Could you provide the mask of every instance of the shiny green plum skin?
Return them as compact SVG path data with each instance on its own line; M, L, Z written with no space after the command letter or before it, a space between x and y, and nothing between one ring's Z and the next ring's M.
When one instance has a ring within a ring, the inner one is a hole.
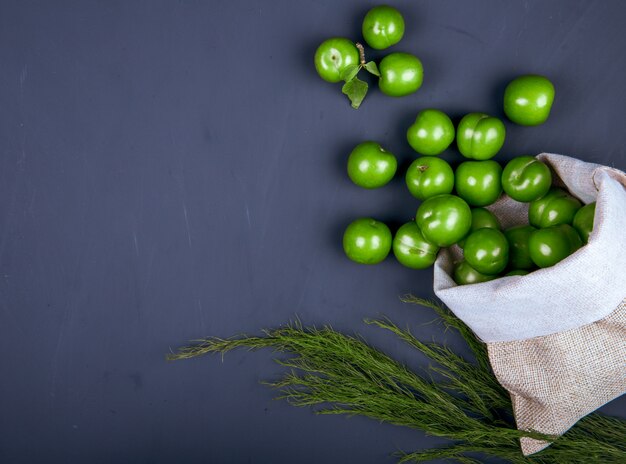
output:
M583 244L582 240L580 236L573 227L567 224L561 224L563 232L564 232L570 244L572 249L572 253L581 248ZM554 227L559 227L558 225Z
M397 161L394 155L383 148L377 142L367 141L356 146L352 151L348 158L347 169L349 177L356 185L369 189L379 188L387 184L394 177L397 167Z
M510 82L505 89L503 107L504 105L504 112L511 121L517 124L527 126L534 126L542 124L548 119L554 99L555 91L553 84L547 78L537 75L525 75L517 78Z
M457 195L464 199L470 206L486 206L495 202L500 196L502 192L501 180L502 168L498 162L490 160L484 161L467 161L462 163L457 167L455 175L455 186Z
M470 113L463 117L458 126L457 131L457 146L462 155L468 158L478 160L486 160L491 158L496 155L503 146L506 134L505 127L501 120L483 113Z
M438 246L442 247L449 246L456 243L464 237L470 229L472 217L470 208L464 200L457 196L446 194L442 194L426 199L419 207L416 214L416 222L426 240Z
M406 96L415 92L421 87L423 80L423 67L421 62L417 57L406 53L396 52L385 56L380 62L378 67L381 75L379 79L379 88L385 95L396 97Z
M501 231L495 229L483 228L472 233L465 239L464 250L464 257L468 264L481 273L487 275L494 275L499 273L505 269L508 263L509 251L509 247L507 239Z
M529 208L529 223L534 226L540 228L545 228L556 225L563 224L572 224L575 215L582 206L581 202L560 188L552 188L542 197L530 203Z
M497 278L497 275L486 275L481 273L475 269L465 261L462 261L455 266L453 274L454 281L459 285L463 285L479 283L486 282Z
M582 245L582 241L573 227L567 224L561 224L559 225L537 230L530 235L529 242L529 250L531 259L538 267L543 268L553 266L577 250Z
M513 270L505 274L505 276L521 276L529 274L529 271L525 270Z
M595 209L596 203L594 202L586 205L579 209L574 217L572 224L574 228L578 233L582 240L584 244L586 244L593 229L594 218L595 214Z
M405 29L405 23L402 15L397 9L385 5L381 5L370 9L363 20L362 29L362 33L365 40L370 47L379 50L385 49L397 43L402 39Z
M447 194L451 193L454 187L454 173L451 167L445 160L435 157L427 157L418 158L412 162L407 170L405 178L407 187L411 194L416 198L422 200L441 194Z
M486 228L490 228L500 230L501 228L500 222L494 214L488 210L484 208L479 207L471 209L472 219L470 229L468 235L475 231L479 229ZM458 246L462 248L464 247L465 239L458 242Z
M360 64L360 59L358 50L353 42L345 38L332 38L325 41L317 48L314 59L316 69L321 78L328 82L335 83L341 81L341 76L342 72L347 66Z
M497 217L490 211L484 208L479 207L477 208L472 208L471 212L472 214L472 220L471 227L470 231L473 231L484 228L489 228L499 230L501 229L501 225Z
M455 131L454 126L450 118L444 113L435 109L427 109L418 113L415 122L411 125L407 131L407 138L408 142L413 149L420 154L432 156L440 154L448 148L453 141L455 136Z
M439 247L431 243L424 238L416 223L412 221L401 226L396 233L392 245L393 252L397 260L403 265L412 269L424 269L434 264L439 250Z
M349 224L344 233L343 238L343 246L345 254L353 261L362 264L375 264L381 262L386 258L390 251L392 243L392 235L388 227L383 223L370 218L360 218Z
M529 243L530 235L536 230L533 226L527 225L523 225L507 229L504 233L509 245L509 267L514 269L525 270L534 268L535 266L530 256L529 247Z
M545 195L549 190L552 183L552 177L550 169L545 163L532 156L521 156L514 158L508 162L503 171L502 176L502 186L506 194L516 201L523 202L530 202L538 199Z

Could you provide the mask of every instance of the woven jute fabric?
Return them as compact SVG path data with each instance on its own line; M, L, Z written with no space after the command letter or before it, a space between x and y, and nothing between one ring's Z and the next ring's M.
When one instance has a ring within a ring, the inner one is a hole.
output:
M561 435L588 413L626 392L626 299L608 317L576 329L521 341L488 343L489 358L497 379L510 393L517 426L521 430L532 430L552 435ZM522 437L521 447L525 455L533 454L548 446L548 442Z
M594 225L587 244L552 267L536 270L527 275L505 277L482 283L460 286L455 283L452 276L455 263L464 258L459 247L441 250L434 267L434 290L437 296L487 344L491 364L498 379L511 395L517 425L520 430L532 430L556 436L565 432L579 419L626 391L626 310L624 306L626 295L626 174L615 169L556 154L543 153L537 156L552 169L554 183L566 189L584 203L596 202ZM500 218L503 228L528 223L528 204L517 202L504 195L488 208ZM525 439L521 443L524 454L531 454L549 446L547 442Z

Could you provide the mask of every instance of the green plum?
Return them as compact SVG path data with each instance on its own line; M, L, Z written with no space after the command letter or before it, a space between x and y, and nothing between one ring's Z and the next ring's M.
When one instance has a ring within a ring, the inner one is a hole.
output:
M417 152L423 155L438 155L448 148L453 141L455 136L455 131L454 126L450 118L444 113L435 109L427 109L418 113L415 122L411 125L407 131L407 139L411 147Z
M536 230L533 226L527 225L522 225L507 229L504 233L509 244L509 268L524 270L533 268L534 264L530 256L529 247L529 239L531 234Z
M582 241L573 227L567 224L562 224L532 231L529 240L529 251L531 259L538 267L543 268L553 266L577 250L582 245Z
M415 92L421 87L423 79L423 67L421 61L416 57L407 53L395 52L384 57L380 62L378 67L380 72L379 85L380 90L386 95L396 97L406 96Z
M451 167L445 160L435 157L427 157L418 158L413 161L407 170L405 178L407 187L411 194L417 199L424 200L430 197L440 194L448 194L452 192L454 185L454 173Z
M446 194L442 194L426 199L419 207L416 214L416 221L425 239L434 244L441 247L449 246L455 244L465 236L470 229L472 217L470 208L464 200L457 196Z
M582 247L583 243L581 238L577 231L573 227L568 224L561 224L563 230L570 244L572 251L572 253Z
M534 126L542 124L546 121L549 116L554 99L555 91L553 84L547 78L537 75L525 75L516 78L507 85L504 95L504 111L508 118L514 123L526 126Z
M377 142L367 141L356 146L349 155L347 166L348 175L355 184L364 188L371 189L382 187L388 183L393 177L397 168L397 161L394 155L383 148Z
M594 218L595 214L595 209L596 203L592 202L584 206L577 211L574 217L572 225L576 230L581 238L584 244L586 244L593 229Z
M414 220L405 224L399 228L393 240L392 247L395 256L400 263L408 268L417 269L424 269L434 264L439 250L439 247L426 240Z
M491 275L496 275L505 269L508 263L509 251L509 245L507 240L503 233L497 229L485 228L474 231L465 239L464 250L464 258L472 267L482 274Z
M502 229L499 221L495 214L490 211L486 209L481 207L476 208L472 208L471 212L472 214L472 220L470 232L480 229L485 228L489 228L498 230Z
M462 261L455 266L453 274L454 281L459 285L463 285L479 283L486 282L497 278L497 275L487 275L481 273L475 269L465 261Z
M405 29L405 24L402 14L395 8L385 5L381 5L370 9L363 20L362 29L362 33L365 40L370 47L379 50L385 49L397 43L402 39Z
M506 132L505 127L501 120L483 113L470 113L463 117L458 126L457 131L457 146L462 155L470 159L483 160L489 159L496 155L502 147L504 143Z
M392 235L388 227L382 222L369 218L360 218L349 224L344 233L343 238L343 245L344 251L348 258L360 264L375 264L381 262L386 258L390 251L392 243Z
M491 212L484 208L479 207L471 209L472 219L470 229L468 235L475 231L479 229L486 228L490 228L500 230L501 226L499 221L497 217ZM458 242L458 246L462 248L464 247L465 239Z
M509 271L509 272L504 275L506 276L521 276L529 274L529 271L525 270L517 269L515 270Z
M321 78L333 84L342 80L342 71L347 67L351 65L358 65L360 62L359 52L354 43L348 39L344 38L332 38L323 42L316 50L314 61L316 69Z
M552 188L542 197L530 203L528 215L530 224L539 228L544 228L561 224L572 224L575 215L582 206L581 202L560 188Z
M519 156L508 162L503 171L502 176L502 186L506 194L516 201L523 202L530 202L538 199L545 195L549 190L552 183L552 177L550 169L545 163L532 156Z
M498 162L491 160L484 161L467 161L462 163L457 167L455 175L455 186L457 194L467 202L470 206L486 206L495 202L500 196L502 192L501 180L502 168Z

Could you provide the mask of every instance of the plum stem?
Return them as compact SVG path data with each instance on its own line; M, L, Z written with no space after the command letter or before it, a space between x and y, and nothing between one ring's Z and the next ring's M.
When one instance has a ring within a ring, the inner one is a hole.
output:
M364 48L362 44L357 42L355 45L359 51L360 61L361 66L365 66L366 62L365 57L365 52Z

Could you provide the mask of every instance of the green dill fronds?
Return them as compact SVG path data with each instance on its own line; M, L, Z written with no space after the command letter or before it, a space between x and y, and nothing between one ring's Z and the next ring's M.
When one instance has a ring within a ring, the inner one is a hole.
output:
M453 440L447 447L398 454L399 462L425 462L435 459L446 459L462 463L480 463L476 456L492 456L505 459L512 463L571 464L595 462L612 463L626 463L626 421L595 414L586 417L561 438L553 437L534 432L518 431L514 425L509 394L497 381L490 368L485 345L457 318L446 308L434 302L407 295L402 301L434 309L447 328L457 330L470 346L476 362L466 360L443 345L422 342L414 337L408 328L400 328L388 319L364 321L388 331L429 358L432 363L421 376L381 351L372 347L359 337L341 334L327 325L321 328L305 327L298 321L276 329L264 331L262 336L242 335L226 339L211 337L182 348L168 356L169 360L185 359L212 353L224 354L239 347L251 350L266 348L289 355L275 360L287 370L281 379L266 384L280 392L279 397L296 406L313 406L317 414L336 414L359 415L396 425L419 429L429 434ZM523 457L518 440L523 436L554 442L552 446L532 457ZM437 373L443 381L434 383L430 376Z

